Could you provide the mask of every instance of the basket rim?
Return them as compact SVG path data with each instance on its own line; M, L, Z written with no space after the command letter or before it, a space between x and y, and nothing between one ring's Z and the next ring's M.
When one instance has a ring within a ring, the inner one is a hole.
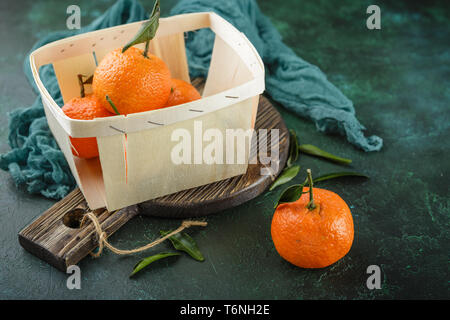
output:
M124 115L118 115L105 118L98 118L91 120L72 119L66 116L61 109L52 98L40 79L39 70L43 65L57 61L57 60L50 61L51 51L73 42L115 31L121 30L145 23L145 20L93 31L55 41L38 48L30 54L30 65L33 77L42 97L44 108L52 113L67 134L76 138L108 136L135 132L172 124L182 120L169 121L167 114L184 113L183 120L192 119L221 109L263 93L265 88L264 75L264 65L261 58L254 47L245 35L224 19L214 12L201 12L177 15L160 19L161 26L168 23L177 25L175 30L157 32L157 36L162 36L205 28L209 28L224 40L240 56L241 61L248 67L254 78L238 86L195 101L171 107ZM191 110L202 110L202 112L192 112ZM162 115L165 121L159 121ZM164 29L160 27L158 31Z

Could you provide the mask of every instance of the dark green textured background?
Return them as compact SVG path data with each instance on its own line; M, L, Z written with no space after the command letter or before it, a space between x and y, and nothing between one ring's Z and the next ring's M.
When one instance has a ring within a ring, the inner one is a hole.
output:
M288 0L282 1L259 1L262 11L268 15L287 43L304 59L318 65L339 88L354 102L359 119L368 128L367 133L381 136L385 140L382 152L364 153L349 145L344 138L317 133L313 124L299 118L277 106L288 126L296 130L302 143L312 143L334 153L353 159L352 169L371 175L371 180L365 181L350 179L325 182L320 185L336 192L351 206L355 225L355 241L348 255L332 266L318 270L307 270L294 267L279 257L271 242L270 225L273 212L272 205L280 190L265 194L243 205L208 218L209 226L204 229L192 229L188 232L196 239L206 259L202 264L185 256L158 262L134 279L127 278L136 261L145 256L171 248L165 243L146 253L128 257L119 257L106 250L99 259L87 258L79 264L82 272L82 289L69 291L66 287L66 275L24 251L17 242L17 232L42 212L52 205L52 201L17 190L8 173L0 171L0 298L69 299L111 298L116 299L374 299L449 298L450 211L448 174L450 142L449 112L450 92L448 80L450 75L450 7L446 1L344 1ZM66 9L69 4L78 4L82 11L82 24L87 24L109 7L112 1L31 1L1 1L0 6L0 152L7 152L7 112L15 108L30 105L35 98L22 71L22 62L34 42L48 32L65 28ZM131 248L145 244L159 234L159 230L177 227L180 221L137 217L111 237L111 242L119 248ZM303 168L310 167L316 175L344 169L323 161L304 156L299 161ZM366 7L371 4L379 5L382 12L382 30L371 31L366 28ZM382 290L371 290L366 287L367 267L373 264L380 265L382 272ZM162 14L166 16L175 1L162 0ZM153 1L141 1L150 10ZM295 182L304 180L303 174Z

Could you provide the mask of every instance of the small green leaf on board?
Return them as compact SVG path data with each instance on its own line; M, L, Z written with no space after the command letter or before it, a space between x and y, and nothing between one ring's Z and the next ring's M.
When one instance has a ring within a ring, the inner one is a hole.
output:
M173 245L175 249L186 252L188 254L193 258L198 261L204 261L204 258L197 245L194 239L190 237L187 233L178 233L168 238ZM160 230L160 235L165 236L173 231L166 231Z
M131 277L135 275L135 274L143 269L152 263L158 260L166 258L172 256L179 256L180 254L181 253L173 252L164 252L162 253L156 254L152 256L143 259L136 264L132 272L129 277Z

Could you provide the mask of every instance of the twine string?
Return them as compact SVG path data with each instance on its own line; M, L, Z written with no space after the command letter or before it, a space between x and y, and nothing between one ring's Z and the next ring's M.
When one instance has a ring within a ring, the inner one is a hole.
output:
M154 241L148 244L141 247L129 250L125 250L119 249L111 245L107 240L107 235L105 231L103 231L100 223L96 215L92 212L89 212L84 215L79 226L82 227L88 218L93 224L98 237L98 250L96 253L92 252L90 254L94 257L99 257L101 254L105 246L109 249L116 254L120 255L124 255L131 254L144 251L153 247L159 244L167 239L172 236L192 226L207 226L207 222L203 221L197 221L187 220L183 221L179 227L165 236L161 237Z

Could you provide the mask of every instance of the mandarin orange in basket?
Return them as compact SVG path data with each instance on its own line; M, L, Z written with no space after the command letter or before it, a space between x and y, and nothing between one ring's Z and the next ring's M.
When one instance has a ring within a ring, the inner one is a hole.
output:
M102 60L96 68L93 79L93 92L102 102L103 106L110 112L116 112L107 99L107 96L115 107L118 113L123 115L157 109L165 106L169 97L171 90L171 73L163 60L151 54L144 55L144 51L134 47L130 47L124 52L119 48L108 53Z
M92 120L96 118L106 117L115 115L105 109L102 105L101 101L94 94L89 94L84 97L76 97L67 102L62 108L62 110L69 118L83 120ZM69 137L72 145L72 153L76 156L87 159L90 158L98 157L99 155L97 142L95 137L83 138L75 138Z
M173 106L190 102L196 100L201 99L201 95L199 93L196 88L189 83L183 80L179 79L171 79L171 92L168 100L165 106Z
M354 236L354 229L352 216L349 207L342 198L335 193L324 189L313 188L311 175L308 169L310 184L309 188L304 187L302 195L297 201L278 205L273 217L271 227L271 236L276 249L282 258L297 266L304 268L321 268L326 267L336 262L347 254L351 248Z

